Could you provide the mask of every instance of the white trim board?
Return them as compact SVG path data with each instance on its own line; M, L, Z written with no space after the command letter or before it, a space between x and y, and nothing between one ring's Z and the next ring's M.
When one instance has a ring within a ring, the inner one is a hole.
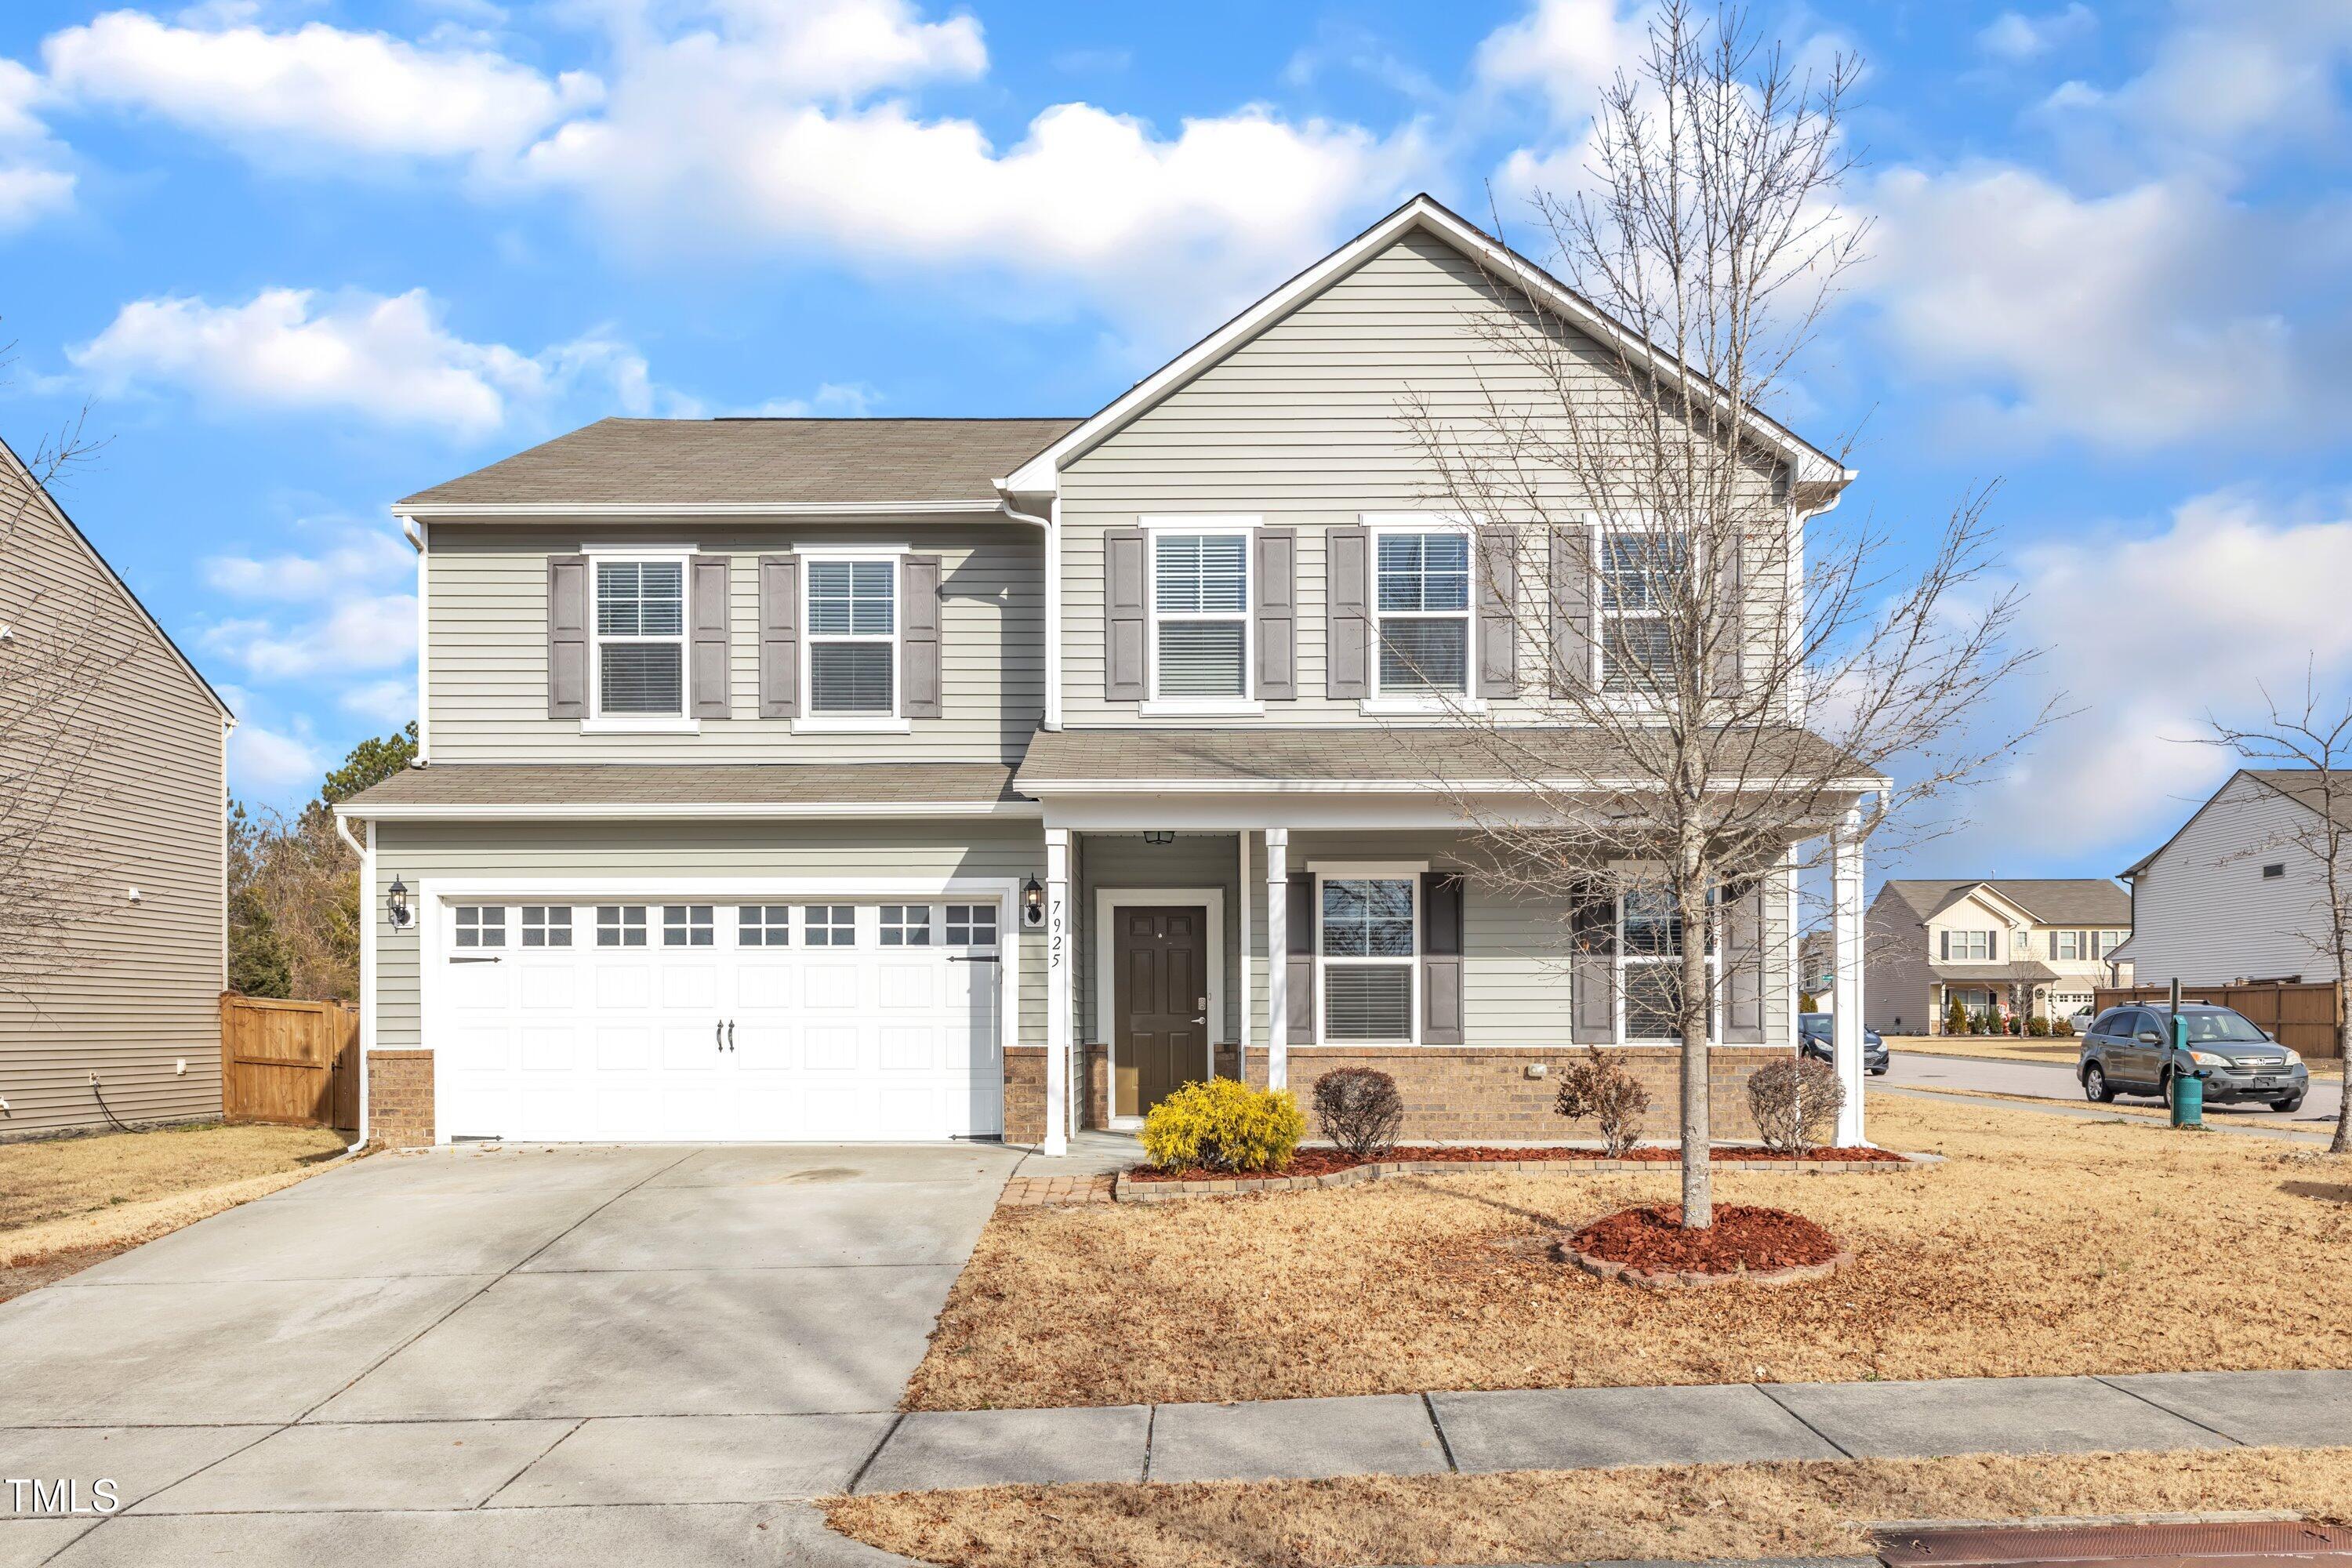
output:
M697 819L710 818L774 820L922 816L1038 818L1044 814L1041 805L1022 799L982 802L835 802L755 804L728 803L442 805L337 805L336 816L373 821L565 820Z
M1105 1047L1108 1119L1114 1128L1140 1125L1140 1118L1121 1118L1117 1111L1118 1022L1112 1016L1115 992L1115 913L1121 907L1159 905L1203 908L1206 912L1208 1006L1204 1036L1207 1076L1214 1077L1214 1055L1224 1029L1225 971L1223 941L1223 911L1225 893L1223 888L1190 889L1097 887L1095 911L1096 969L1095 1021Z
M1000 496L965 500L887 502L645 502L599 501L397 504L390 509L394 516L418 520L506 519L593 520L599 518L855 518L942 515L998 514L1003 503Z

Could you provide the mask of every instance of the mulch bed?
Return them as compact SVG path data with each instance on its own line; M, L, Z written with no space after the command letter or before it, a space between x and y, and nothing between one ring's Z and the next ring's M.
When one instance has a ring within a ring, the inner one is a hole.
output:
M1376 1161L1367 1161L1331 1148L1300 1148L1287 1165L1273 1172L1240 1173L1196 1167L1166 1172L1145 1163L1132 1168L1128 1179L1139 1182L1202 1182L1246 1180L1269 1176L1310 1177L1349 1171L1368 1163L1418 1162L1466 1164L1551 1162L1598 1162L1610 1158L1602 1149L1565 1147L1454 1146L1398 1146ZM1717 1147L1710 1154L1715 1161L1775 1163L1787 1161L1905 1163L1907 1157L1894 1151L1872 1147L1809 1149L1796 1153L1757 1147ZM1679 1147L1644 1144L1620 1157L1620 1163L1680 1163Z
M1681 1205L1658 1205L1629 1208L1606 1215L1563 1239L1562 1255L1589 1271L1647 1285L1687 1284L1728 1278L1804 1279L1825 1277L1850 1256L1832 1236L1813 1221L1780 1208L1727 1204L1715 1207L1713 1226L1701 1231L1683 1228Z

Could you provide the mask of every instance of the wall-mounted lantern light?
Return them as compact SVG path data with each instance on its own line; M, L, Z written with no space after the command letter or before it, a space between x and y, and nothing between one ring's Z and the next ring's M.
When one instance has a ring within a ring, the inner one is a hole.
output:
M1029 929L1042 929L1045 916L1045 890L1036 878L1033 875L1026 879L1023 890L1022 918L1024 926Z
M387 918L394 930L402 930L408 926L413 917L408 902L408 890L396 874L387 895Z
M1172 831L1161 830L1145 831L1143 837L1147 844L1155 847L1163 847L1172 844L1175 835Z

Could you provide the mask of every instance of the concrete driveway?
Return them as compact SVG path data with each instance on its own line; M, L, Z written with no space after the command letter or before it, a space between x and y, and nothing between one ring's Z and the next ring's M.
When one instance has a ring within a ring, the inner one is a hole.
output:
M969 1147L582 1147L460 1151L371 1158L216 1216L0 1308L0 1568L19 1563L316 1563L327 1555L457 1563L508 1562L526 1552L721 1563L895 1562L830 1536L802 1500L844 1489L886 1436L936 1315L1022 1151ZM110 1479L119 1513L47 1518L18 1479L77 1483L67 1501L90 1510L96 1482Z

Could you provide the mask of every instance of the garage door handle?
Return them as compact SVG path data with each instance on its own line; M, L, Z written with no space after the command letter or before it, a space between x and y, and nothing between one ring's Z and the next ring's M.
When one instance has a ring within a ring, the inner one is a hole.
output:
M724 1025L723 1021L714 1021L714 1050L724 1051L723 1036Z
M981 963L997 963L1002 961L998 955L991 954L950 954L949 962Z
M735 1049L734 1030L734 1020L728 1020L726 1026L727 1050L731 1054Z
M452 956L449 961L453 963L494 963L501 961L498 955L483 955L481 956Z

